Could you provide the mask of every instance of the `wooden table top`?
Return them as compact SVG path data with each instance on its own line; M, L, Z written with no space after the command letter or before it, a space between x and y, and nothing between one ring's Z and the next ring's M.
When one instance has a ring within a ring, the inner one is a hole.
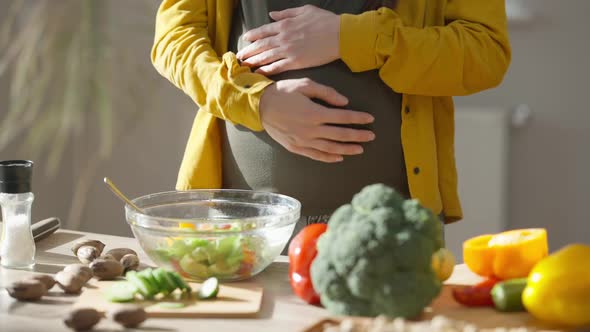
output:
M292 294L288 278L288 263L286 257L280 257L263 272L251 280L264 286L262 310L257 318L224 319L206 318L190 319L163 319L149 318L138 331L209 331L264 332L268 331L299 332L313 323L330 315L322 308L305 304ZM65 230L61 230L37 243L36 265L33 271L23 271L0 268L0 288L28 274L40 273L53 274L61 270L64 265L78 262L70 251L71 243L85 237L100 240L110 247L127 247L138 251L142 263L151 264L151 260L141 250L137 241L132 238L87 233ZM3 289L0 293L0 331L63 331L65 327L61 319L76 300L76 296L53 297L32 303L16 302ZM443 294L433 305L434 313L441 313L457 319L480 322L486 325L509 326L534 325L538 324L527 314L521 313L508 315L496 313L491 309L466 309L453 302L446 288ZM464 266L460 265L456 268L452 277L448 280L448 284L473 284L481 280ZM104 318L95 328L96 331L124 331L117 325Z

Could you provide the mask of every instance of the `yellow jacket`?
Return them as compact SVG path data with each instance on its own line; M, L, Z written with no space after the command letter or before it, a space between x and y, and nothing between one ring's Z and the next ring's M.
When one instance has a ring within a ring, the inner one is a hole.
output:
M354 72L379 69L381 78L395 91L403 94L401 136L411 195L436 213L444 213L448 222L459 220L462 215L457 189L457 177L454 156L454 109L452 96L466 95L496 86L501 82L510 62L511 52L509 44L504 0L400 0L395 11L386 8L357 15L341 15L340 57ZM259 116L258 104L264 88L273 82L269 79L240 66L234 54L228 51L228 42L235 0L163 0L157 15L155 38L151 56L154 65L158 72L191 97L199 107L180 168L177 185L178 190L221 187L221 138L218 118L258 131L263 130Z

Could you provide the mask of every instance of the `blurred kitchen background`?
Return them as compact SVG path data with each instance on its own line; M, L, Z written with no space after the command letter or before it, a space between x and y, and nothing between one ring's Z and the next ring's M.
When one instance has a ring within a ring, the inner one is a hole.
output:
M102 185L102 178L109 175L130 197L173 189L178 168L196 108L190 100L156 73L149 60L155 12L159 1L71 0L0 0L0 159L31 159L35 161L34 192L36 196L33 215L34 221L57 215L68 228L119 235L132 235L124 220L123 205ZM461 258L461 242L471 236L510 228L543 227L548 229L551 249L555 249L569 242L590 242L590 110L587 90L590 71L588 42L590 1L507 0L513 56L512 64L503 84L498 88L472 96L457 98L457 155L465 217L464 221L446 227L447 245Z

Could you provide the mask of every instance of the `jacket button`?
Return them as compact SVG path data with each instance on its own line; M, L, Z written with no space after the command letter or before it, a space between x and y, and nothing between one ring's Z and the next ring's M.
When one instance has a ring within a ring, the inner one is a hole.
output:
M413 171L414 173L414 174L418 175L420 172L420 168L419 167L415 167Z
M410 112L410 107L408 106L406 106L404 112L406 113L404 114L409 114Z

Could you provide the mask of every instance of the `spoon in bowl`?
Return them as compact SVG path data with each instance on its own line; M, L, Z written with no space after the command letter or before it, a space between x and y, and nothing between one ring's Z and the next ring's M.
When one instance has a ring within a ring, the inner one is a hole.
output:
M138 212L142 214L146 214L142 209L137 206L121 192L113 182L107 177L104 177L104 182L115 195L124 202Z

